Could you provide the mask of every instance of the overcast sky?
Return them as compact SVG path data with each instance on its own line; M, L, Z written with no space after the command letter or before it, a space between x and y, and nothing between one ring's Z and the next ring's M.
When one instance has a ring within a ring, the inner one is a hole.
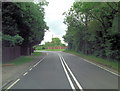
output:
M48 41L50 42L52 38L52 34L53 36L54 37L58 37L62 40L62 44L63 42L64 44L62 36L65 35L65 31L67 27L63 22L64 20L64 16L62 15L65 11L69 11L68 10L73 4L74 0L47 0L49 3L49 5L45 7L45 22L46 20L48 27L49 25L49 31L45 32L44 40L43 40L41 44L44 44L44 42L48 42Z

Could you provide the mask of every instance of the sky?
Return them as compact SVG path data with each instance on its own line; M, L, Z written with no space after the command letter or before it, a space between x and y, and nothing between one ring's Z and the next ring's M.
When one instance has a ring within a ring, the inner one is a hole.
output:
M49 30L45 32L44 40L40 43L43 44L46 42L50 42L52 40L52 36L55 37L57 37L61 39L62 43L66 43L62 40L65 40L61 37L64 35L65 35L65 30L67 30L67 26L63 23L65 16L61 15L66 11L68 11L73 4L74 0L46 0L49 2L48 6L45 6L45 20L49 28Z

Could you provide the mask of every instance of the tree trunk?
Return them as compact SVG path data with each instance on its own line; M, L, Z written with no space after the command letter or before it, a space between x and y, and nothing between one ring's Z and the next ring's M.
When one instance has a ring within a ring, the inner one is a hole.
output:
M22 56L26 56L30 55L30 48L28 47L21 47L21 54Z

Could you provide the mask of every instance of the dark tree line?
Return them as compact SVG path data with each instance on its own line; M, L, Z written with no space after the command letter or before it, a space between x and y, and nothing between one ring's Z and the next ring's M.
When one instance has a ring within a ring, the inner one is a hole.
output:
M64 13L65 17L64 23L67 25L66 35L63 36L64 39L67 43L68 41L68 46L69 50L73 50L78 52L82 52L87 55L90 54L100 57L105 58L111 59L120 60L120 31L118 28L120 25L118 22L120 21L120 15L118 9L118 2L74 2L73 6L69 9L69 11Z
M64 46L66 45L60 42L62 41L58 38L56 37L51 39L53 40L50 42L45 42L45 44L41 45L37 45L33 47L38 50L47 49L49 47L57 47Z
M44 10L43 6L49 4L46 2L40 2L39 4L35 4L32 2L3 2L2 5L2 25L3 41L2 45L6 47L17 46L17 45L21 46L21 52L24 56L25 55L31 54L31 50L33 46L39 44L43 39L45 30L49 29L48 28L45 21L44 20ZM27 53L27 50L29 50L29 53Z

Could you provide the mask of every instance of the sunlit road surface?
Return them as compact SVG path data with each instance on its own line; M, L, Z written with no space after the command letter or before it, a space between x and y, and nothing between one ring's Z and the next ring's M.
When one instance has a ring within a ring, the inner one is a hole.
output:
M79 57L74 55L62 52L45 52L48 54L41 60L40 60L35 64L30 69L8 86L5 88L10 89L71 89L71 91L76 91L76 89L78 89L77 91L84 91L84 89L118 89L118 77L117 75L103 69L86 61Z

